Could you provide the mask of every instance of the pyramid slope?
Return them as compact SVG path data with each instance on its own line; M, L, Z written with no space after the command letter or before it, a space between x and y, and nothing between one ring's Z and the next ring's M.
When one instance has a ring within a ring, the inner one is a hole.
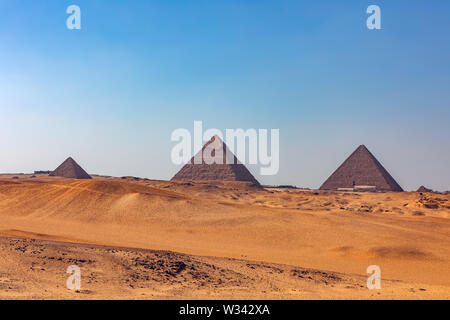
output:
M381 164L365 146L361 144L328 179L320 188L322 190L336 190L340 188L352 188L355 186L375 186L378 191L391 191L400 192L404 191L401 187Z
M51 173L50 172L50 176L57 176L74 179L92 179L92 177L83 169L76 163L77 162L70 157L69 158L65 160L62 164Z
M235 181L250 182L256 185L259 185L259 183L244 165L238 161L237 157L228 149L226 145L218 136L213 136L203 147L201 151L190 160L171 180L176 180L223 181ZM222 152L222 164L212 163L212 162L207 154L203 154L207 147L212 147L212 156L215 156L215 152ZM194 163L196 158L198 163ZM214 142L215 145L211 146ZM229 159L227 164L227 158Z

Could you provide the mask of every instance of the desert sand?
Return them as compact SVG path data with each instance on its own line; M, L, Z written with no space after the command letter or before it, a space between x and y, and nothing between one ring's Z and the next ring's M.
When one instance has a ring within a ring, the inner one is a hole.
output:
M254 187L245 183L175 182L93 176L94 180L75 180L37 175L0 175L0 298L5 299L398 299L450 299L450 196L430 193L350 193ZM82 270L82 288L78 293L66 289L67 267L74 264ZM368 290L366 268L375 264L381 267L382 290Z

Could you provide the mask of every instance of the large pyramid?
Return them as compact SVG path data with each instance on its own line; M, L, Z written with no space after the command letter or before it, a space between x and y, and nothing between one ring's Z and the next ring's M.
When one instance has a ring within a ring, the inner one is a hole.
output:
M354 188L357 186L375 186L377 191L389 191L402 192L403 190L400 186L381 164L365 146L361 144L350 156L328 179L320 188L322 190L334 190L348 188Z
M227 181L234 181L251 182L256 185L259 185L259 183L244 165L240 163L236 156L230 151L226 145L218 136L215 136L203 146L202 150L197 153L172 179L173 180L188 180ZM214 158L221 159L220 163L214 163Z
M58 176L67 178L80 179L92 179L92 177L83 169L70 157L64 161L59 167L52 172L51 171L50 176Z

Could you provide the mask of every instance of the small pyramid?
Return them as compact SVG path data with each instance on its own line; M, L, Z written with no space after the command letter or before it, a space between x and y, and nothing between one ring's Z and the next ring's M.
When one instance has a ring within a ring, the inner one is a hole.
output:
M433 190L425 187L426 186L422 186L415 192L424 193L430 193L434 192Z
M322 190L333 190L350 188L354 188L357 186L370 186L375 187L377 191L389 191L400 192L404 191L401 187L367 148L363 145L360 145L349 157L328 179L320 188Z
M92 179L92 177L83 169L70 157L64 161L59 167L49 174L51 176L58 176L67 178L78 179Z
M173 180L183 180L224 181L233 181L250 182L256 185L260 184L249 171L228 148L224 142L218 136L214 136L203 146L202 150L197 153L172 179ZM216 154L217 153L217 159L223 160L218 163L214 163L214 158L216 158Z

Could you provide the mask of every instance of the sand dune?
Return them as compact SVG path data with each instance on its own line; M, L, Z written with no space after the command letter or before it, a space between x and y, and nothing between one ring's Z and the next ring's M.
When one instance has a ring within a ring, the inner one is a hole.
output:
M170 251L204 257L199 259L217 259L219 265L227 265L236 259L239 266L254 261L266 265L276 264L296 268L336 273L351 278L352 283L365 286L366 268L370 265L380 265L384 281L399 281L402 285L389 291L389 298L403 297L415 298L407 292L411 289L423 288L430 298L448 298L450 291L450 196L427 193L390 193L356 194L288 189L265 189L239 183L202 183L155 181L130 178L123 179L99 177L84 181L39 176L35 177L20 175L17 179L3 175L0 179L0 235L33 239L70 242L77 245L70 247L89 255L89 249L78 244ZM262 290L260 295L249 289L233 291L228 285L218 286L216 297L266 298L361 297L373 297L363 289L331 290L329 286L312 286L293 295L294 284L283 277L277 290ZM203 291L188 279L188 286L180 289L184 297L202 296ZM245 274L255 278L257 272L250 268ZM8 253L10 263L20 258ZM161 296L175 298L172 292ZM126 298L138 293L131 290ZM65 297L67 293L53 293L49 296L60 294Z

